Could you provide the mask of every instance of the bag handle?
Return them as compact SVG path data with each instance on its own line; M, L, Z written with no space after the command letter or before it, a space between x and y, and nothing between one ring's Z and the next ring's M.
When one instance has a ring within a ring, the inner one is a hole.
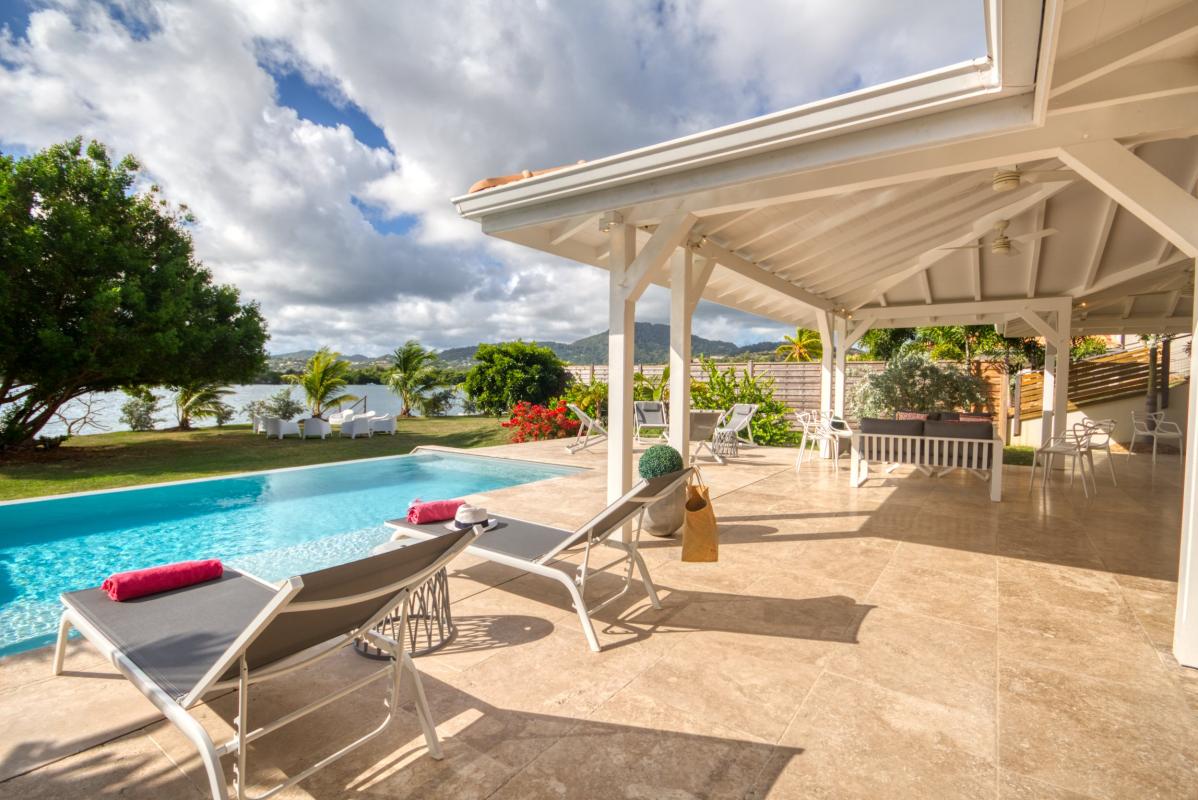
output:
M691 477L693 480L687 482L691 484L697 484L700 486L707 486L703 478L700 470L698 466L692 463L691 468L692 472Z

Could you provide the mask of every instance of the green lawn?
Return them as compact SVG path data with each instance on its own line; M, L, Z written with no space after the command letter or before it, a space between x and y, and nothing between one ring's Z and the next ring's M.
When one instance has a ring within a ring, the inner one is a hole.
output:
M493 417L445 417L439 418L399 420L397 434L355 439L267 440L264 436L252 434L246 425L188 431L124 432L74 437L57 450L25 454L0 462L0 500L120 487L249 471L407 453L419 445L441 445L466 448L506 443L508 434Z
M1004 464L1009 465L1031 466L1032 465L1035 452L1035 448L1028 446L1017 446L1013 445L1004 447Z

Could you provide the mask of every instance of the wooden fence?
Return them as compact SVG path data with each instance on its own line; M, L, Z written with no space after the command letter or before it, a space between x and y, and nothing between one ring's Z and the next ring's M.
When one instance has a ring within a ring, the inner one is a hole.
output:
M747 372L752 376L772 378L775 386L775 397L794 411L819 410L821 365L817 362L747 362L719 362L720 370L734 369L739 376ZM846 417L855 420L851 401L857 386L867 374L882 371L886 362L853 361L846 364ZM580 381L587 383L594 381L606 382L608 378L608 366L604 364L570 365L566 368ZM649 376L660 376L666 366L657 365L636 365L634 371ZM703 380L704 374L701 363L695 360L691 366L691 378Z

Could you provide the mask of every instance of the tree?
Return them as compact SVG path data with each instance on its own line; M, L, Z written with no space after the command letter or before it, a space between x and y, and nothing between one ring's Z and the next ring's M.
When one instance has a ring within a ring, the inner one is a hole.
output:
M401 400L401 417L412 417L412 407L419 408L423 416L431 416L448 405L454 392L448 388L452 381L446 372L437 366L439 358L434 351L425 348L412 338L393 352L393 366L386 375L385 383Z
M822 356L822 341L818 332L810 329L796 328L794 336L783 336L784 342L775 349L775 354L790 362L808 362L820 360Z
M231 418L231 408L222 399L233 393L232 390L216 383L195 382L176 387L175 405L178 427L182 430L190 430L192 419L215 419L221 424Z
M646 375L639 372L634 374L634 399L663 402L668 400L669 394L670 369L667 364L659 375ZM607 392L606 384L604 384L603 405L606 406Z
M548 348L521 341L480 345L475 354L475 363L467 374L463 388L482 413L496 416L506 414L520 401L543 405L566 390L570 377L562 361Z
M915 338L915 330L910 328L875 328L867 331L860 340L861 345L872 359L882 361L887 361L899 354L903 347Z
M313 417L322 418L327 411L338 408L343 404L356 402L358 398L342 391L348 383L347 378L351 363L340 359L340 353L331 350L327 347L323 347L312 355L306 363L304 372L298 375L284 375L284 380L302 389Z
M162 410L158 398L146 387L133 387L124 389L128 399L121 405L119 421L133 431L152 431L160 420L155 416Z
M188 227L192 219L184 208L170 205L156 188L137 193L139 165L129 156L114 165L102 144L76 139L20 159L0 153L0 449L30 445L41 428L68 402L91 392L111 391L127 385L169 386L199 381L229 383L250 380L264 365L265 324L255 303L241 303L236 288L213 284L211 273L195 259Z
M917 351L902 354L890 360L882 372L867 375L856 391L855 406L859 417L876 417L891 416L898 411L928 412L963 409L970 410L983 404L986 398L986 388L981 378L966 370L950 365L941 365L932 360L927 353Z

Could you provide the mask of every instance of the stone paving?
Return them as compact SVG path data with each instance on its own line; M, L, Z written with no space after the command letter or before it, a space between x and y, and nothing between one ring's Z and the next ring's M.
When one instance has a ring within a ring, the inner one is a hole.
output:
M280 796L300 798L613 798L1198 798L1198 671L1178 667L1170 655L1181 506L1177 457L1116 456L1118 488L1099 464L1099 495L1089 500L1059 476L1047 496L1028 491L1029 468L1006 467L1004 502L990 503L986 484L963 472L932 479L902 469L851 490L845 469L811 458L795 473L792 449L753 448L725 467L700 460L721 526L720 561L713 564L681 563L678 539L651 539L642 546L664 604L654 611L639 590L598 614L603 653L590 653L564 591L552 582L465 557L454 563L449 582L460 636L441 652L418 659L444 744L445 760L429 759L410 706L391 732ZM52 678L47 649L0 659L0 798L204 797L203 771L188 744L86 644L72 644L66 676ZM554 442L489 448L492 455L588 466L588 472L477 496L489 509L548 523L576 526L604 506L604 444L572 457ZM265 786L374 726L382 710L377 683L254 746L255 782ZM324 666L252 692L250 714L267 718L321 695L374 666L348 651ZM196 712L215 738L227 737L235 707L229 695L211 699ZM605 575L590 588L601 595L617 581Z

